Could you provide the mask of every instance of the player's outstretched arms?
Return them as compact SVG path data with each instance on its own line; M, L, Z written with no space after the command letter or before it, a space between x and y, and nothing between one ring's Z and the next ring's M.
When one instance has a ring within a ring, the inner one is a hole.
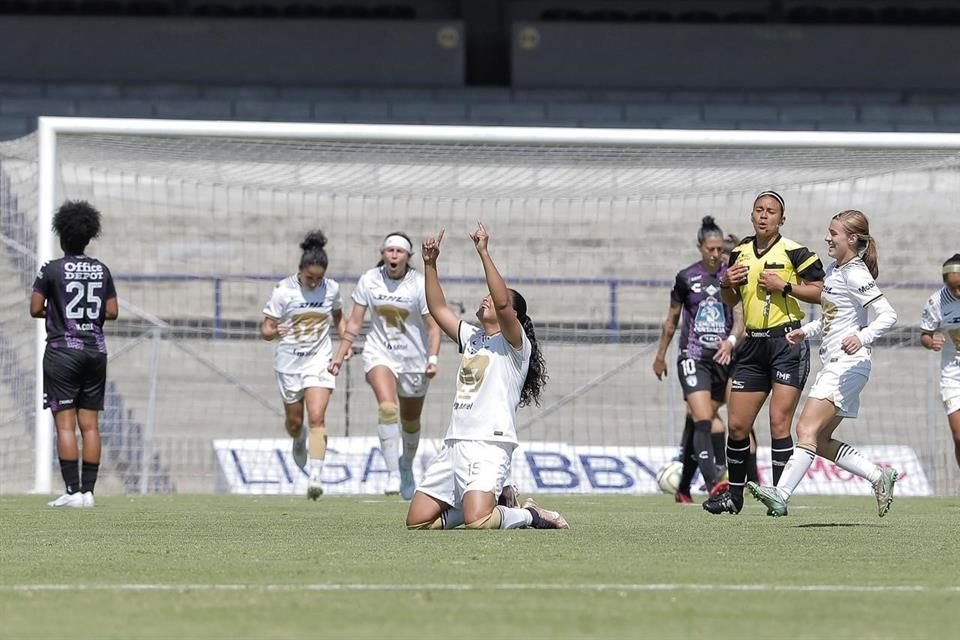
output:
M505 282L495 265L488 251L489 234L482 223L478 221L478 227L470 236L481 259L483 265L489 293L492 299L497 316L501 331L509 343L516 349L522 348L523 328L514 310L511 298Z
M428 309L430 313L442 331L455 341L459 341L459 330L460 320L449 308L439 280L437 261L440 254L440 247L445 231L442 229L436 237L425 239L422 244L421 253L424 265L425 293Z

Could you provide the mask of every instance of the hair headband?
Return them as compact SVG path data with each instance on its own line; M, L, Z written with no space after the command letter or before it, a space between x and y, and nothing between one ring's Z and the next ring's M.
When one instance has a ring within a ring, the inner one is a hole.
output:
M767 190L758 194L755 199L755 202L761 198L767 196L771 197L778 201L781 206L782 212L785 212L785 202L782 196L776 192L771 190Z
M398 248L403 250L412 255L413 253L413 249L409 240L403 236L394 234L387 237L383 242L381 250L384 250L390 248Z

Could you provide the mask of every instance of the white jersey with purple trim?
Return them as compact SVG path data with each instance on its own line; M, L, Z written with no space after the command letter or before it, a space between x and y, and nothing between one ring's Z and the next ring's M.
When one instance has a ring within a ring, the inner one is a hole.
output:
M847 356L842 347L842 341L849 336L857 335L858 331L868 326L867 306L879 299L883 296L867 266L861 259L855 258L842 265L832 264L827 268L821 298L822 320L823 331L820 352L821 361L825 364ZM870 348L865 348L853 355L861 359L870 357Z
M367 307L370 311L370 330L366 337L363 354L365 360L385 360L392 363L395 373L423 373L427 365L428 337L424 317L430 313L426 305L424 278L420 272L411 269L399 280L390 279L384 267L375 267L362 275L352 295L353 302Z
M459 345L462 356L451 420L445 440L472 440L517 443L515 419L531 358L532 346L527 336L523 333L521 349L514 349L502 334L485 335L481 328L461 321L459 327Z
M264 315L291 327L289 332L279 339L276 349L274 369L282 373L298 373L315 372L325 369L332 358L332 342L330 336L330 328L333 322L332 312L342 309L342 300L338 282L325 277L315 290L310 290L302 286L296 274L282 280L277 284L263 310Z
M928 299L922 312L920 326L923 332L943 332L945 339L941 352L942 381L952 381L960 385L960 300L953 297L947 287L943 287Z

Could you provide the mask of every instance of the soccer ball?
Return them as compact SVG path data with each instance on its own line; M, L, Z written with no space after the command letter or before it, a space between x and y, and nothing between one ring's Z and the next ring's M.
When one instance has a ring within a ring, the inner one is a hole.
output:
M658 471L656 475L656 482L661 491L668 494L673 495L678 491L682 474L683 464L679 461L674 460L669 462Z

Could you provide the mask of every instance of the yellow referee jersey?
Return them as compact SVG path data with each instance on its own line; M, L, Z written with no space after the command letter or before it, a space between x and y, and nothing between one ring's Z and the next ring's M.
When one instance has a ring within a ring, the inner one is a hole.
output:
M796 299L781 292L770 292L769 300L766 290L759 286L760 273L767 270L776 272L785 282L795 285L801 283L801 279L812 282L822 280L825 274L822 263L818 256L806 247L781 236L763 252L757 250L755 236L745 237L731 252L729 265L744 264L749 265L749 275L746 283L739 288L743 306L746 329L758 330L800 321L804 316Z

